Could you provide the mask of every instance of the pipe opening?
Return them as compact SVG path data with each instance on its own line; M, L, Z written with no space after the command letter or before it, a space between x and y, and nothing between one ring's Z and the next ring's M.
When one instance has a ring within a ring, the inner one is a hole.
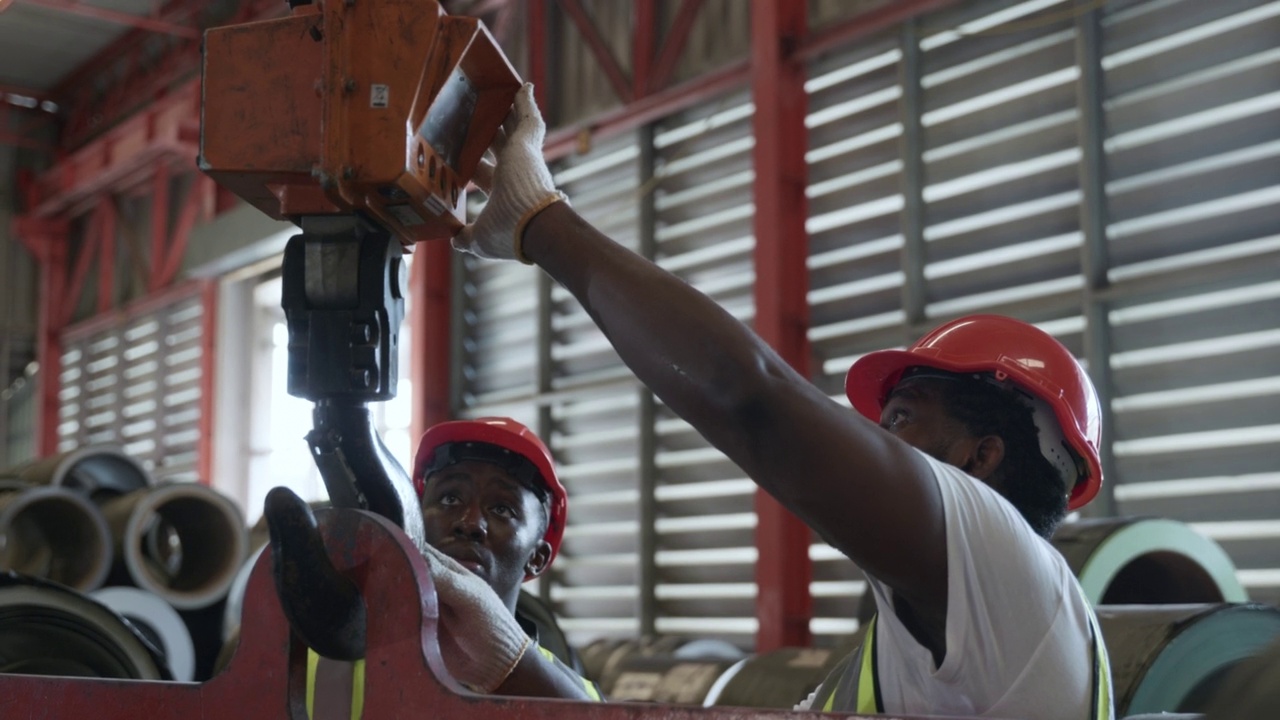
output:
M66 491L45 488L26 491L13 499L0 519L0 566L25 574L50 580L80 590L92 590L102 583L109 569L110 555L110 539L105 523L84 500Z
M1197 561L1180 553L1169 551L1157 551L1140 555L1123 566L1116 574L1103 593L1101 604L1167 604L1220 603L1225 601L1221 588L1207 570Z
M238 540L244 532L233 515L202 497L187 497L179 496L156 503L142 520L133 550L141 561L134 570L145 575L148 584L180 593L203 593L215 588L224 592L241 564L244 547Z

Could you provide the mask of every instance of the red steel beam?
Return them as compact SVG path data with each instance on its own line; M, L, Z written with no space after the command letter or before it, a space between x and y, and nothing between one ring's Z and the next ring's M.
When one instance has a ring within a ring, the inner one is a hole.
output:
M163 251L164 259L158 273L153 273L151 291L156 291L170 285L176 277L186 250L189 238L199 214L204 196L201 185L200 178L205 176L197 176L184 199L178 220L171 233L162 243L168 248ZM153 262L153 271L158 266Z
M117 230L118 218L114 201L110 196L104 196L100 201L98 216L100 224L98 231L99 235L99 256L100 254L97 312L104 313L111 309L114 304L116 261L115 238Z
M632 98L636 99L649 95L658 23L657 6L655 0L634 0L633 5L634 14L633 25Z
M412 348L410 373L412 380L412 411L410 432L415 448L418 438L431 426L452 418L451 367L451 309L453 253L447 242L433 241L417 244L414 251L410 279L410 296L413 302L409 315Z
M159 280L165 261L166 240L170 231L170 170L167 163L162 163L155 167L155 173L151 179L152 187L150 229L150 257L148 283L148 289L153 292L161 286Z
M599 114L589 120L562 127L548 134L543 151L548 160L559 159L572 153L577 147L579 137L584 133L597 138L605 138L617 135L719 95L724 92L744 85L750 77L748 61L741 61L701 76L684 84L658 92L619 108Z
M578 0L558 0L560 6L572 20L608 78L618 98L625 103L634 100L631 89L631 83L591 18Z
M189 129L199 119L199 79L193 79L188 84L149 104L145 109L80 149L64 157L50 170L40 175L37 181L38 201L33 213L39 216L62 215L72 217L91 207L96 199L104 193L122 194L150 176L155 167L174 158L194 169L195 146L189 137Z
M201 31L197 28L148 17L139 16L68 0L17 0L23 3L71 14L87 17L133 28L191 39L199 38Z
M548 64L547 13L546 0L529 0L526 4L526 14L529 75L528 80L533 83L535 98L544 115L549 114L548 95Z
M36 456L41 457L55 453L58 445L58 424L62 345L61 340L63 305L66 301L62 284L66 274L67 258L67 227L65 222L45 227L47 234L37 237L25 237L38 244L41 250L40 276L41 274L37 338L37 358L40 370L38 393L36 435Z
M861 13L850 19L812 34L806 38L796 54L797 59L809 60L832 49L847 45L852 41L869 34L903 22L913 17L954 4L957 0L892 0L877 8Z
M123 306L102 314L96 314L66 327L62 330L62 338L69 342L77 342L120 326L135 318L162 310L184 300L195 296L201 292L201 281L189 280L160 291L146 295Z
M579 136L585 133L601 139L627 132L643 124L689 107L726 91L747 84L750 75L747 61L735 63L667 89L664 72L669 79L671 71L663 68L674 66L679 54L678 45L672 44L677 29L674 25L656 62L651 82L656 92L624 106L603 112L589 119L553 129L548 135L544 151L549 161L570 155L576 149ZM794 54L795 59L804 60L873 32L928 11L954 4L957 0L902 0L858 16L851 20L802 38ZM685 0L674 23L692 23L700 0Z
M688 37L702 5L702 0L684 0L679 10L662 48L649 81L649 91L658 91L667 87L671 81L679 59L687 43Z
M201 368L197 452L197 466L198 482L207 485L211 484L213 479L213 453L215 376L217 364L217 334L218 282L211 279L202 281L200 289L202 300Z
M101 208L95 210L85 225L84 235L72 274L67 285L60 287L58 295L61 302L61 314L54 319L58 327L64 327L71 322L79 300L82 295L89 268L95 256L99 253L102 243L102 235Z
M752 94L757 99L753 122L754 199L756 331L795 369L808 377L810 364L806 221L807 205L806 127L807 97L804 90L805 64L792 54L807 31L807 3L790 0L755 0L751 5ZM786 646L809 646L811 637L809 625L812 615L810 546L811 532L807 526L761 489L755 496L757 564L755 576L758 588L756 652L763 653Z

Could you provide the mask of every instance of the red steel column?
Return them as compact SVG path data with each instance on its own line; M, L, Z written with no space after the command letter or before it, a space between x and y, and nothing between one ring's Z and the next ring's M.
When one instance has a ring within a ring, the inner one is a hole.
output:
M802 374L809 375L807 241L805 223L807 215L805 152L807 148L805 75L803 63L793 56L807 33L806 3L789 0L757 0L751 4L752 92L755 99L754 128L755 271L756 331ZM810 595L811 565L808 553L811 530L761 489L756 495L758 561L756 567L758 629L756 651L762 653L784 646L808 646L813 603Z
M209 486L213 480L213 443L217 357L218 285L217 280L203 280L200 291L202 303L201 363L199 433L197 463L198 482Z
M419 243L415 246L411 271L409 296L412 302L408 318L411 330L412 414L410 432L414 450L423 432L434 424L451 419L453 410L451 400L451 308L453 251L448 241L439 240Z
M65 326L64 307L68 302L64 285L68 270L68 231L65 223L57 224L49 222L45 232L35 239L42 251L37 258L40 262L40 281L37 341L37 358L40 370L35 449L38 458L56 453L58 442L59 400L62 350L61 333Z
M550 99L548 86L549 74L547 10L545 0L529 0L525 5L527 32L528 58L528 75L525 79L534 85L535 98L544 115L549 117L550 111L548 103Z

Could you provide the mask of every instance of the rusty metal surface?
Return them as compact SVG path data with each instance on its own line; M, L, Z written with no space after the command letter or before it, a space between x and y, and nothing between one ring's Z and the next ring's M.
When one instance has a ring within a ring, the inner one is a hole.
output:
M616 703L602 704L479 696L468 693L447 674L437 643L438 606L424 560L402 533L385 519L361 511L343 510L323 514L318 521L326 550L336 569L355 584L368 605L364 718L477 718L631 720L779 720L812 716L799 712ZM306 717L304 699L306 652L303 643L291 633L272 585L270 555L264 554L253 570L246 596L242 641L226 670L205 683L156 682L0 675L0 697L4 698L5 717L53 720L93 717L103 720L188 717L206 720L259 720Z

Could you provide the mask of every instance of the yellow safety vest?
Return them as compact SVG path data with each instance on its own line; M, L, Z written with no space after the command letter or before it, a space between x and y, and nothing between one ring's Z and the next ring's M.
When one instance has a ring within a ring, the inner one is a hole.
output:
M875 648L876 626L876 615L869 622L864 642L859 652L855 712L861 714L880 714L885 711L879 682ZM1093 656L1091 720L1114 720L1111 699L1109 659L1093 614L1090 611L1089 618ZM821 708L825 712L848 709L849 679L848 667L854 656L852 653L835 668L820 687L815 699L822 698L825 690L827 694ZM825 687L832 678L836 678L836 685L829 689Z

